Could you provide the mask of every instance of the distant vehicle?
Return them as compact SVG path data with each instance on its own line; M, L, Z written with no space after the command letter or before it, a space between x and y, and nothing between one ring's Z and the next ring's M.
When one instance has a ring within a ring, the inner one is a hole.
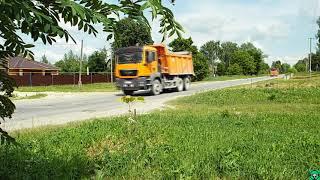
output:
M279 74L279 70L276 68L271 68L270 71L270 76L273 77L277 77Z
M150 94L157 95L166 89L171 89L177 91L189 90L191 78L194 74L194 71L192 58L192 54L188 52L170 52L165 46L160 44L160 45L135 46L131 47L121 48L116 51L116 64L115 71L117 86L118 88L122 89L123 93L127 95L131 95L138 90L149 90Z

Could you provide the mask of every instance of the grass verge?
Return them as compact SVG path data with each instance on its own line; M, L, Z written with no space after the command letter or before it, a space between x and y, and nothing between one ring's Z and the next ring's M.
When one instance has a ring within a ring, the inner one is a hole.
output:
M17 100L30 99L38 99L42 98L47 97L47 94L44 94L40 93L38 94L27 96L16 96L14 94L12 98L9 99L13 100Z
M16 89L17 91L24 92L111 92L116 91L116 87L111 83L97 83L93 84L83 84L81 88L80 88L76 85L62 85L42 86L24 87L20 87Z
M147 115L139 116L136 123L129 123L127 117L97 119L89 122L72 124L59 128L51 127L20 131L13 133L21 146L1 146L0 151L0 177L13 179L26 178L32 179L87 178L128 179L235 179L308 179L308 171L314 169L320 169L320 133L319 129L320 115L320 89L318 86L319 80L311 81L304 79L293 79L285 81L279 80L277 86L266 86L259 83L254 86L213 91L182 98L172 102L177 108L173 110L155 112ZM298 86L288 86L288 81Z
M213 77L212 76L204 79L203 81L221 81L232 80L241 79L252 78L266 76L268 75L251 76L241 75L229 75L231 76L226 75L225 76L221 76Z

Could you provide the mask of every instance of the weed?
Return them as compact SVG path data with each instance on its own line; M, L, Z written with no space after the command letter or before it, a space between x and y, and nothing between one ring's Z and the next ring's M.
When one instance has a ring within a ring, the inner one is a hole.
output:
M225 118L229 118L231 115L229 111L227 110L225 110L221 112L221 117Z
M136 111L135 107L132 111L132 106L133 106L135 102L144 102L144 98L142 97L125 96L124 95L121 99L122 102L127 104L128 105L129 119L128 117L129 122L135 122L136 120Z
M271 101L275 100L276 98L276 94L272 94L268 96L268 100Z

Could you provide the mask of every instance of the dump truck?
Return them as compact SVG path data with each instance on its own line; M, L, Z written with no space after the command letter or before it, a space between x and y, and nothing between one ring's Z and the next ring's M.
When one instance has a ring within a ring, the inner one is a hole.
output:
M125 95L132 95L135 91L142 90L148 90L153 95L157 95L161 93L165 90L184 91L189 89L191 82L191 77L194 76L194 71L192 58L192 54L189 52L170 52L164 45L161 44L157 45L135 46L118 49L115 53L115 62L116 60L115 71L116 81L117 87L121 89Z
M276 68L271 68L270 71L270 76L273 77L277 77L279 74L279 70Z

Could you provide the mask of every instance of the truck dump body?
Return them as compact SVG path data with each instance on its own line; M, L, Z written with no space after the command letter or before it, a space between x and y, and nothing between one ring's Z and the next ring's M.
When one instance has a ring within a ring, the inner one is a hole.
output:
M194 75L194 71L193 67L192 56L190 53L186 52L178 52L176 53L168 51L163 45L153 45L152 47L156 48L158 53L159 58L161 65L161 73L169 75Z

